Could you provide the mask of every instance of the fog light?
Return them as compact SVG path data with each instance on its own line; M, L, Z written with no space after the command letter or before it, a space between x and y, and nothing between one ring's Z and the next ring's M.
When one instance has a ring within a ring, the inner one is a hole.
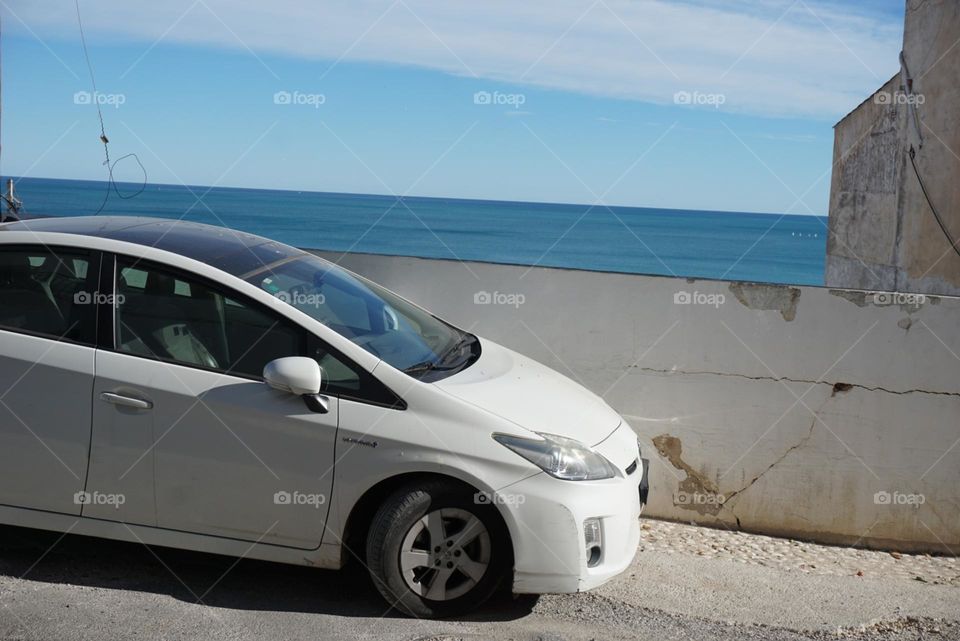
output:
M598 518L589 518L584 521L584 528L585 548L588 567L593 567L600 563L602 552L602 535L601 520Z

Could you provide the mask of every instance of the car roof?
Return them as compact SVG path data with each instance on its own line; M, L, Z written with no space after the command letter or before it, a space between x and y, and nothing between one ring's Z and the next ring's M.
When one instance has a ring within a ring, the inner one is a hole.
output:
M124 216L84 216L80 217L61 217L35 218L0 224L0 231L22 231L63 233L116 240L159 249L199 261L236 276L241 276L277 261L307 254L301 250L263 237L227 228L182 220Z

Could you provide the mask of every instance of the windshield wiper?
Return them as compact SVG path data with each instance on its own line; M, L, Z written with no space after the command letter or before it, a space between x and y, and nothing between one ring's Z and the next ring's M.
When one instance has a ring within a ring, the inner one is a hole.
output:
M471 347L478 341L477 337L471 334L464 334L455 344L445 351L434 361L424 361L407 367L403 371L409 374L423 374L433 371L450 371L462 368L466 361L455 364L450 364L452 357L460 355L465 347Z
M450 367L448 366L440 366L437 362L429 361L425 361L410 366L402 370L404 372L410 374L420 374L432 371L446 371L455 369L459 366Z
M466 332L454 345L439 356L438 363L447 363L452 356L458 355L467 347L471 347L478 341L477 337Z

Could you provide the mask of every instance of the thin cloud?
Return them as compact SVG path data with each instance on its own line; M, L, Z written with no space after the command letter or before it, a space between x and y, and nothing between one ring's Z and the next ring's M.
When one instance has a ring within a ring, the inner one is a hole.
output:
M318 60L318 76L343 62L368 62L419 67L468 77L631 100L674 105L678 93L723 95L722 110L757 115L834 119L846 112L896 70L901 27L888 16L859 12L841 5L799 0L716 3L608 0L484 0L348 0L318 3L289 0L164 0L126 0L120 3L82 3L87 34L143 44L144 51L158 42L225 48L259 56L276 55ZM76 38L71 0L15 0L9 6L42 38ZM689 108L715 108L694 103ZM12 30L23 28L8 21Z

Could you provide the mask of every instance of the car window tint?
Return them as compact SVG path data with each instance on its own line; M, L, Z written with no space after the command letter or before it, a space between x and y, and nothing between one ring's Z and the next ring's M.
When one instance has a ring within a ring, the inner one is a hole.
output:
M331 317L326 324L349 328L350 332L355 335L368 333L372 330L368 307L364 299L345 290L329 284L325 284L319 289L326 304L323 309L327 310Z
M322 376L321 391L330 394L346 394L352 396L357 396L361 394L361 369L335 354L319 339L311 338L312 343L309 355L317 361L320 366Z
M32 248L0 248L0 298L4 302L0 307L0 327L89 344L95 343L95 304L99 297L92 283L88 283L88 275L95 271L90 269L91 253L82 250L39 247Z
M345 399L371 403L397 409L405 408L404 402L374 376L338 353L315 336L309 336L309 356L313 357L321 366L322 376L321 392L338 396Z
M403 401L370 374L303 328L259 305L202 279L131 258L119 257L116 307L117 349L122 352L245 376L261 377L264 366L273 359L289 356L307 356L317 360L322 372L322 392L344 398L398 408L404 407Z
M142 290L146 287L147 272L142 269L138 269L131 267L125 267L120 270L120 279L122 284L128 287Z
M264 366L271 360L285 356L302 355L305 350L305 334L303 330L267 310L228 297L216 286L152 265L121 258L119 273L116 313L117 349L123 352L241 375L260 377Z

